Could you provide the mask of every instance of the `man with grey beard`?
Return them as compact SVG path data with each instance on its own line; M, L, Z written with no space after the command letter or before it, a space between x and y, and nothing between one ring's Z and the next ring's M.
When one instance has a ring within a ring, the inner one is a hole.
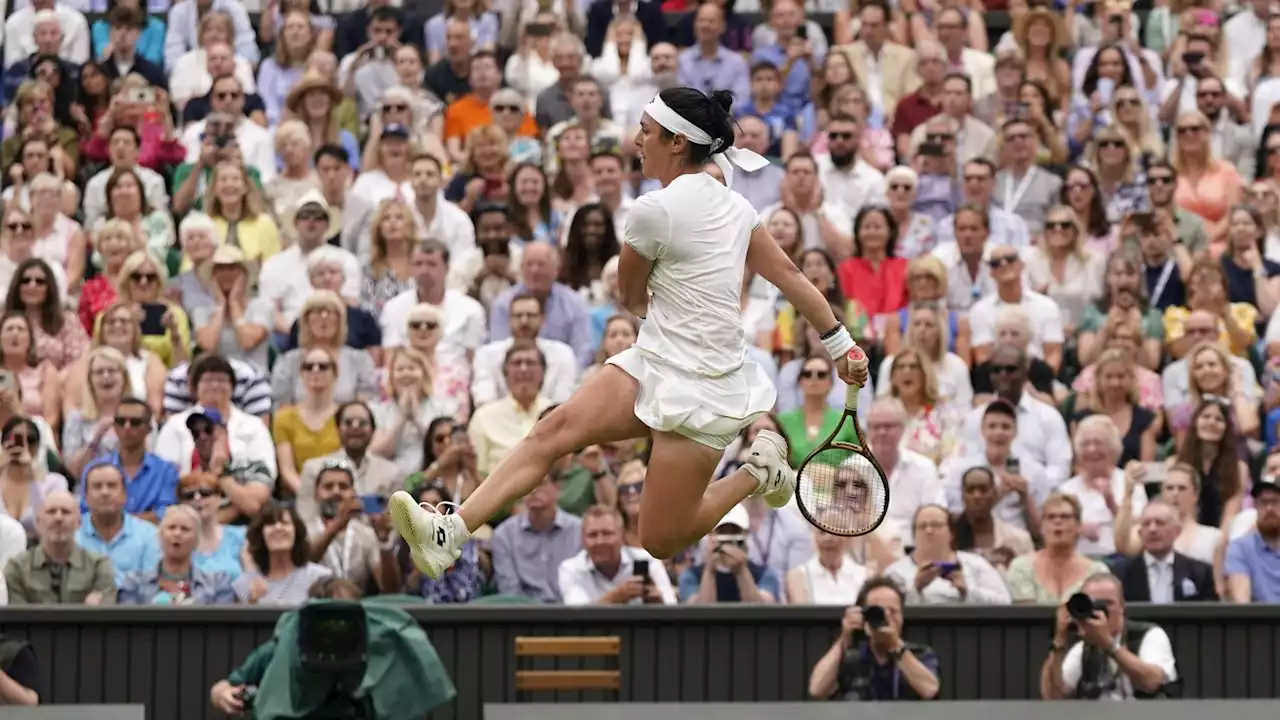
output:
M1229 599L1237 603L1280 603L1280 482L1275 475L1265 475L1250 488L1257 514L1255 529L1231 542L1226 555L1225 570Z

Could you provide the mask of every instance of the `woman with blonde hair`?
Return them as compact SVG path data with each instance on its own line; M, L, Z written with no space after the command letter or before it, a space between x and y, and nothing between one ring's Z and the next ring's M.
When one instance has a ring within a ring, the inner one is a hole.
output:
M205 212L213 219L218 242L240 248L247 260L260 269L261 262L281 250L277 225L268 212L259 188L249 177L243 165L222 162L215 167L212 180L207 188L203 205Z
M436 351L444 333L444 315L439 307L425 303L421 303L410 309L406 320L405 335L407 346L420 352L428 359L433 380L432 396L442 401L451 401L457 405L457 421L465 423L471 411L470 396L471 368L469 363L458 362L441 364L437 362Z
M935 373L933 364L922 350L908 345L894 356L886 381L881 387L879 394L896 399L903 410L905 422L901 446L927 457L936 464L953 454L963 418L969 407L956 404L940 392L938 378Z
M1180 113L1175 124L1176 138L1170 157L1171 163L1178 172L1174 201L1177 206L1199 216L1205 221L1210 239L1210 251L1216 258L1225 248L1229 218L1228 209L1243 199L1243 181L1236 167L1230 163L1215 157L1212 142L1212 125L1206 116L1198 111Z
M445 199L458 204L461 208L469 213L483 200L505 201L509 192L505 175L508 152L508 139L506 133L495 125L485 125L474 129L467 135L465 155L462 163L444 191Z
M1096 415L1105 416L1113 425L1122 447L1116 465L1122 468L1130 461L1150 462L1155 460L1156 440L1161 428L1159 414L1140 405L1135 366L1132 354L1116 349L1103 351L1095 365L1095 378L1090 392L1077 398L1071 422L1072 436L1084 419Z
M146 402L157 418L163 413L164 387L168 371L161 359L153 352L143 347L143 339L140 323L132 304L116 301L102 312L92 339L92 348L112 347L124 357L133 396ZM83 393L84 380L90 376L87 366L88 355L79 358L64 374L63 412L69 414L77 408Z
M375 317L379 316L385 303L405 291L416 287L411 262L416 232L416 226L411 208L404 202L395 198L385 200L380 204L373 218L370 241L370 264L366 266L361 284L360 307Z
M335 417L339 404L334 397L334 391L339 375L337 358L329 348L317 346L305 351L300 364L303 391L296 403L279 409L273 419L272 434L275 439L280 479L289 493L296 496L299 492L301 471L307 460L325 456L339 449L341 444Z
M87 332L92 332L97 316L117 299L117 291L114 284L125 259L135 250L142 249L133 228L125 220L111 219L99 224L92 236L94 255L101 260L101 270L85 282L81 289L78 312L81 323Z
M187 268L170 282L169 293L179 300L189 315L198 308L215 305L214 292L212 286L212 258L219 244L216 234L217 229L212 218L202 212L188 213L179 227L178 244L182 254L181 266Z
M261 62L258 73L258 93L265 104L268 126L274 127L280 122L289 90L302 78L307 58L317 45L317 37L306 12L290 11L283 15L280 35L276 42L274 54ZM265 33L269 19L273 13L266 13L262 28Z
M169 298L164 291L168 277L163 264L146 251L135 251L123 263L116 282L120 302L135 308L135 316L142 324L142 346L157 355L167 367L173 368L187 361L190 355L191 337L189 317L181 305ZM163 312L155 325L150 324L155 321L147 307L163 306ZM105 316L99 316L98 324L100 328Z
M1073 329L1081 323L1087 305L1096 301L1103 291L1106 267L1104 258L1085 247L1085 231L1075 211L1067 205L1056 205L1046 213L1042 241L1024 253L1026 277L1032 289L1053 299L1063 311L1064 325Z
M77 406L69 411L63 428L62 451L67 463L67 470L75 477L81 477L84 469L93 460L116 449L119 443L114 428L114 418L121 401L135 396L125 355L110 346L99 346L90 351L83 367L84 376L79 378L80 396Z
M63 181L48 173L41 173L31 181L30 190L31 209L29 215L36 240L32 253L48 262L58 264L65 270L68 280L66 291L69 295L76 295L83 280L87 256L87 241L84 230L80 224L62 213L62 195Z
M436 418L457 416L458 405L450 399L434 397L434 363L421 352L410 348L401 348L392 353L383 387L384 398L371 408L377 428L369 447L370 451L395 462L405 476L421 470L427 430Z
M306 123L297 119L287 119L280 123L275 132L274 143L277 157L280 161L280 172L264 184L263 193L266 204L276 221L282 234L292 239L294 230L288 222L291 212L308 192L321 190L318 176L313 167L313 139Z
M950 339L946 322L947 312L945 306L937 302L922 301L910 304L907 309L908 314L907 327L898 353L911 349L918 352L931 368L937 380L938 391L945 403L965 412L972 407L973 393L968 365L956 354L948 350ZM880 365L876 384L878 396L889 395L891 385L890 381L895 355L888 355Z
M1246 391L1241 377L1232 360L1219 343L1204 341L1198 343L1186 356L1188 379L1188 403L1168 408L1170 428L1180 446L1186 432L1191 426L1192 415L1205 397L1219 399L1229 411L1232 424L1242 437L1256 437L1259 430L1259 418L1258 407Z
M61 415L60 398L62 383L57 369L50 362L40 360L37 355L35 338L30 321L26 315L15 313L7 313L0 322L0 368L12 375L19 397L21 409L24 414L42 416L52 426L56 426Z
M1099 187L1108 220L1115 224L1148 202L1144 178L1139 170L1140 153L1128 134L1114 124L1099 128L1094 134L1087 151L1087 163L1096 171Z
M1131 149L1136 149L1141 159L1152 160L1164 158L1166 154L1166 145L1160 133L1159 125L1154 121L1142 95L1137 89L1131 86L1120 86L1114 92L1110 108L1115 127L1125 136Z
M945 265L935 256L927 254L916 258L908 264L905 280L909 302L907 307L897 312L897 323L891 319L885 323L882 342L886 355L894 355L902 345L904 336L909 326L909 308L919 303L935 303L942 307L946 306L948 294L948 275ZM946 349L968 364L972 361L968 319L952 311L948 311L945 319L947 343Z
M351 127L358 127L356 109L334 84L333 79L318 70L317 66L328 62L336 63L331 52L316 52L310 57L306 73L291 89L284 103L285 111L282 117L302 121L309 131L312 148L328 144L338 144L347 151L352 170L358 172L361 168L361 156L359 143L355 135L343 118L349 114Z
M889 210L896 222L899 229L899 238L895 248L896 255L913 261L929 254L936 244L935 225L931 217L914 209L919 183L919 174L913 169L906 166L898 166L891 169L885 174L886 192Z
M333 391L333 400L339 404L358 399L369 400L377 395L376 368L372 355L366 350L357 350L345 345L347 335L346 304L339 295L331 291L317 291L307 299L299 316L299 347L280 356L273 367L271 380L273 401L278 406L297 403L306 391L302 370L303 360L313 348L323 348L336 358L337 381Z

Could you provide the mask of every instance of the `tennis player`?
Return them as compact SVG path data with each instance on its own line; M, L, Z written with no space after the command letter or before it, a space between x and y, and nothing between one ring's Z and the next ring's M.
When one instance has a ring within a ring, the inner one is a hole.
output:
M660 180L664 188L639 197L628 214L619 264L618 286L625 308L647 319L634 346L615 356L566 402L537 423L453 514L443 507L419 506L408 493L396 492L390 502L394 526L408 544L417 569L437 579L454 563L470 534L540 483L556 460L583 447L653 435L642 502L641 544L657 558L667 558L695 543L744 498L759 494L774 508L786 505L796 491L785 440L775 433L763 430L752 444L749 460L729 477L708 484L725 448L741 430L775 405L776 391L765 371L746 358L740 298L746 268L771 281L813 326L824 329L823 343L846 383L866 383L866 361L851 364L846 356L856 343L834 316L825 298L800 272L772 238L748 200L731 189L735 165L751 171L768 163L753 152L733 148L732 95L718 90L711 98L693 88L673 88L662 91L645 109L636 139L646 177ZM702 170L709 161L719 167L724 183Z

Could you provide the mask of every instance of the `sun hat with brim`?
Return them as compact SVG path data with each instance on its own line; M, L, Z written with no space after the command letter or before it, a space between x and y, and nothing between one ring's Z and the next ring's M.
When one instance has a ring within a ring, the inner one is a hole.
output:
M214 267L235 265L245 267L246 263L245 257L242 251L238 248L234 246L224 244L218 247L215 251L212 257L212 264Z
M285 107L296 115L301 115L298 107L307 93L319 89L329 95L332 104L336 105L342 101L344 97L340 90L327 80L317 73L309 72L290 90L285 102Z
M1027 47L1030 27L1037 22L1046 22L1050 24L1054 44L1060 49L1068 46L1070 41L1065 24L1061 18L1046 8L1040 7L1031 9L1016 22L1013 31L1013 35L1021 47Z

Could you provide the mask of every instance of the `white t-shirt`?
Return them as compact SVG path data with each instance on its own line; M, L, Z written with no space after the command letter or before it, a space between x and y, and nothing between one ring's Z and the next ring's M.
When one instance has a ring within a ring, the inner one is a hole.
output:
M762 220L748 201L704 172L679 176L667 187L639 197L627 218L625 242L654 265L648 283L651 294L647 321L641 329L635 346L682 369L713 376L731 372L742 364L745 350L741 300L742 282L751 234Z
M1062 344L1065 339L1061 312L1058 306L1047 296L1024 288L1019 305L1030 317L1034 335L1026 351L1034 358L1044 359L1044 343ZM993 293L975 302L970 311L971 346L978 347L994 343L996 320L999 307L1007 304L1000 299L998 294Z
M266 300L273 308L279 303L286 321L291 324L296 320L306 301L314 291L310 281L307 259L299 245L295 244L269 258L263 264L259 278L260 298ZM359 300L362 278L361 265L354 255L345 249L330 247L329 252L337 251L342 257L343 275L342 296L349 300Z
M438 344L436 358L439 363L465 362L467 350L475 351L484 343L487 337L487 323L485 311L477 301L455 290L446 290L440 308L443 319L443 335ZM406 346L406 328L409 312L419 303L417 290L408 290L393 298L384 305L379 320L383 335L383 347L391 348Z
M1115 517L1107 506L1105 496L1094 487L1085 484L1081 476L1076 475L1058 487L1057 492L1076 497L1081 506L1081 523L1099 525L1097 540L1091 540L1081 533L1077 545L1078 552L1095 557L1107 556L1116 552L1114 523ZM1125 474L1117 467L1112 473L1110 490L1117 506L1124 502ZM1148 500L1143 484L1136 484L1129 500L1134 518L1141 514Z

